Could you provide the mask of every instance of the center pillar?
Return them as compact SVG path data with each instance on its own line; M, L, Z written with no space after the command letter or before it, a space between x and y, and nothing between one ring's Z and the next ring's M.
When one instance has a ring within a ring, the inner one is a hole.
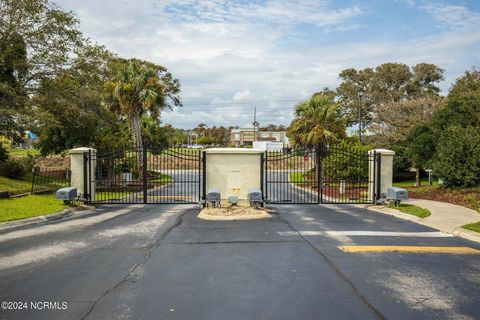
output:
M237 196L240 202L248 201L248 190L253 188L262 189L262 159L265 151L260 149L238 148L212 148L204 151L205 161L205 192L212 188L220 190L221 197L223 201L227 200L229 196Z

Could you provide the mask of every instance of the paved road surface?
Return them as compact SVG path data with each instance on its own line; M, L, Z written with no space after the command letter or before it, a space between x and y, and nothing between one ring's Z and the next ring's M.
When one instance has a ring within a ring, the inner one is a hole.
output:
M0 234L0 301L67 302L67 310L0 310L1 319L312 319L476 319L480 313L480 254L401 253L395 252L350 253L341 250L339 246L419 246L480 248L478 244L436 233L431 229L392 217L349 206L276 206L277 214L267 221L207 222L196 218L196 207L175 205L143 205L125 206L104 206L93 214ZM366 233L361 231L380 231L388 233Z
M147 190L147 203L165 203L169 204L184 203L199 203L201 196L201 186L202 176L198 170L170 169L172 170L162 170L161 172L172 177L172 182L162 186L151 181L148 182L152 187ZM109 203L143 203L143 191L136 192L131 194L127 193L128 188L125 188L125 192L119 191L114 198L108 200ZM98 194L96 198L96 202L102 202L102 195Z
M268 171L268 175L266 185L266 193L268 197L267 199L272 202L289 204L290 203L318 203L318 196L312 192L305 189L300 188L289 182L289 171L275 171L271 170L273 171Z
M166 185L149 189L147 195L147 199L148 203L171 203L198 202L201 197L201 192L202 174L197 170L171 170L160 172L167 174L173 178L172 182ZM269 183L265 183L269 201L279 203L318 203L317 195L304 189L295 186L289 182L288 177L289 172L285 171L268 171L268 177ZM143 203L143 192L137 192L137 193L126 195L119 193L118 198L118 203Z

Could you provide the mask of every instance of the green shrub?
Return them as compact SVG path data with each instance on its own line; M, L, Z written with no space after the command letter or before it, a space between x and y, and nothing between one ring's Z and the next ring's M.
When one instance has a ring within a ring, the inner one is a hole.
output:
M435 151L435 147L436 137L434 132L430 124L423 124L415 127L410 131L406 138L406 142L407 146L406 150L406 154L412 162L412 166L418 169L428 167L428 163L434 155Z
M328 177L329 179L342 180L347 180L364 179L368 177L369 156L367 154L370 147L351 142L343 140L329 149L324 150L325 154L325 158L322 161L322 169Z
M24 161L16 159L17 158L11 158L6 161L0 163L0 175L13 179L18 179L24 176L27 172L27 170L25 166Z
M472 195L468 195L464 197L464 200L468 202L472 208L476 209L476 210L480 211L480 199L478 199L474 196Z
M412 164L411 160L406 156L406 152L405 147L399 145L391 146L393 145L388 145L384 148L392 150L396 153L393 159L393 181L400 181L411 180L415 179L415 173L410 171Z
M0 162L4 162L9 159L9 154L6 148L0 143Z
M38 156L37 155L27 154L26 156L19 159L17 157L17 159L21 161L24 167L26 172L32 172L33 169L35 165L36 160Z
M445 187L470 187L480 185L480 127L475 127L471 126L464 128L457 126L450 126L442 134L439 139L436 152L432 164L433 170L437 176L443 179Z
M210 137L201 137L197 139L197 143L201 145L210 145L214 143L214 140Z

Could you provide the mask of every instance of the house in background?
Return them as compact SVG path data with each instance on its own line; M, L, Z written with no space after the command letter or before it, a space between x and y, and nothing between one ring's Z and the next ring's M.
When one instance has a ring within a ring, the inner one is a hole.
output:
M31 131L25 131L24 134L24 138L22 142L19 145L20 148L29 149L33 148L33 144L39 140L37 139L39 139L37 135Z
M238 129L232 129L230 143L233 145L238 146L253 145L253 141L277 142L282 143L284 147L288 147L288 139L285 131L256 131L252 128L240 128Z
M31 131L24 131L24 133L23 138L21 142L17 143L11 138L4 136L0 135L0 144L4 146L7 149L12 149L16 148L23 149L31 149L34 147L34 143L36 143L39 139L37 135Z

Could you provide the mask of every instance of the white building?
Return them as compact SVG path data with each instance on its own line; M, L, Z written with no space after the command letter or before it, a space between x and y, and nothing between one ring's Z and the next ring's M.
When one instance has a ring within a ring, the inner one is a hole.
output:
M251 145L255 141L261 141L282 142L284 147L288 147L288 139L285 131L256 131L252 128L241 128L239 129L232 129L231 134L231 143L237 146L246 145Z
M254 141L253 143L253 147L254 149L258 149L266 151L282 151L284 147L285 147L284 142L264 141Z

